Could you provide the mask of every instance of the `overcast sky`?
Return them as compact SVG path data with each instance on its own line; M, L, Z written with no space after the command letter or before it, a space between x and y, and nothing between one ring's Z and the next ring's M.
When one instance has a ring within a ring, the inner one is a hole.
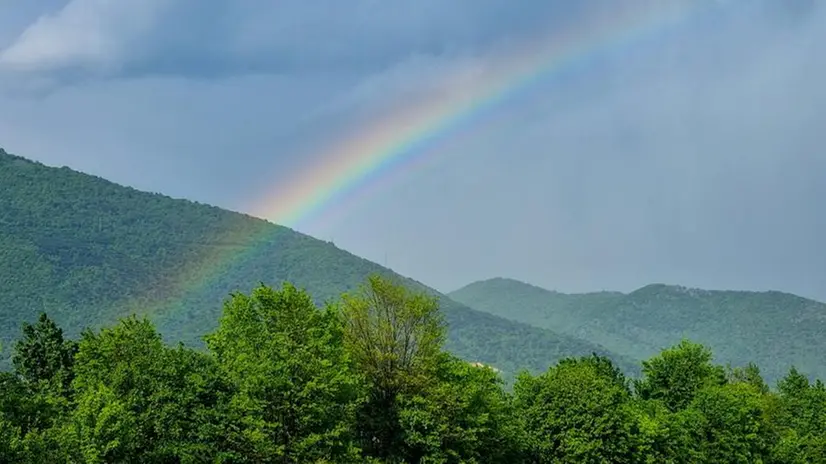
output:
M652 32L622 46L606 47L564 74L550 74L439 141L419 148L429 162L372 185L300 226L300 230L323 239L447 292L477 279L504 275L561 291L630 290L654 281L710 288L776 289L826 299L826 7L813 0L658 0L708 5L665 31ZM586 36L589 19L609 8L637 8L654 0L521 0L267 0L3 0L0 4L0 146L19 155L100 175L127 185L250 212L268 191L320 160L316 151L430 95L438 95L445 77L498 67L505 51L555 38L556 29L582 27Z

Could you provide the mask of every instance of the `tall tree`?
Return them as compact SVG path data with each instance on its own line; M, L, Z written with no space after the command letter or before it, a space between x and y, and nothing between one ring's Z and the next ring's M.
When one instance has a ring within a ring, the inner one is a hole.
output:
M51 389L57 392L67 395L73 378L73 370L74 356L77 350L77 343L64 338L62 329L55 324L45 313L41 313L38 320L35 324L24 323L22 329L23 337L16 343L12 360L16 373L32 388L36 390Z
M772 411L773 421L779 427L780 438L774 449L778 462L802 463L815 462L826 462L826 386L819 380L812 382L793 366L786 376L778 382L778 394L776 408Z
M393 461L404 455L402 429L399 423L399 394L414 395L434 381L445 337L446 327L436 298L427 294L414 292L386 277L372 275L357 293L344 295L340 304L344 330L344 342L356 367L369 383L369 398L360 412L359 427L361 442L369 454L378 458Z
M261 285L248 296L237 292L226 304L218 329L206 338L208 346L238 390L232 402L229 414L238 431L231 434L230 442L237 455L254 462L305 463L358 461L358 455L352 437L356 409L361 393L359 378L352 372L343 347L340 321L333 309L318 310L307 292L285 283L279 291Z

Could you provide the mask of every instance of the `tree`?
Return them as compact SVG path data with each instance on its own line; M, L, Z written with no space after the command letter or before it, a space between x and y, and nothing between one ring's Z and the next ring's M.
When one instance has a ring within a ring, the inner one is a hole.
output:
M23 434L29 431L49 425L42 420L42 415L39 410L37 398L30 391L19 377L11 373L5 372L0 372L0 418L5 419L9 426L19 428Z
M12 442L12 448L16 448L18 462L56 462L65 461L64 448L60 442L60 433L72 408L73 395L72 388L74 356L77 350L76 342L64 338L63 332L44 312L35 324L23 323L21 339L14 345L12 360L14 373L0 373L0 421L3 425L6 438L13 437L10 433L16 429L18 435Z
M706 462L722 463L726 462L740 463L764 462L769 458L770 444L772 438L770 425L766 419L766 405L761 390L745 382L725 385L711 385L698 390L688 410L680 413L690 413L691 420L685 421L684 425L699 455Z
M21 435L19 427L15 427L12 423L6 420L0 416L0 462L5 462L9 463L16 462L24 462L22 458L23 454L22 446L20 436Z
M437 299L424 293L415 293L388 278L372 275L356 294L344 294L339 308L343 323L345 345L357 369L365 378L369 386L368 399L359 413L359 439L368 455L391 461L399 459L404 455L402 429L399 423L399 394L416 395L435 379L446 330Z
M644 400L636 399L632 404L634 431L634 448L635 462L647 464L669 464L703 462L700 454L696 449L696 443L688 434L686 424L696 420L696 411L682 411L678 413L672 413L658 400Z
M220 424L231 389L211 357L183 347L173 348L166 346L149 320L132 317L123 320L116 327L103 329L98 333L86 330L80 340L75 366L76 405L71 417L71 424L64 436L64 442L69 443L74 460L84 462L211 462L219 456L225 434Z
M16 343L12 361L16 372L31 388L36 390L51 389L68 397L73 375L74 356L77 350L77 343L73 341L64 339L63 332L45 313L41 313L36 324L23 323L23 338Z
M630 407L630 394L611 373L591 358L565 360L538 377L525 373L519 376L514 387L516 415L524 420L532 462L552 463L611 462L615 463L634 462L633 416Z
M795 398L802 398L808 393L810 386L810 380L793 366L792 366L787 375L778 382L778 389L782 396L790 399Z
M29 407L30 403L26 389L15 375L0 371L0 462L20 462L22 447L21 438L24 433L24 428L28 429L32 427L31 421L35 416Z
M707 386L726 384L725 370L720 366L713 365L711 361L713 356L710 350L702 345L683 340L676 346L662 351L661 354L643 362L642 370L643 378L635 382L635 390L642 399L652 399L661 400L671 412L675 412L685 408L693 399L697 391Z
M574 365L589 365L593 367L599 376L609 380L616 386L626 391L629 395L631 394L629 382L625 375L613 362L610 358L593 353L590 356L577 358L566 358L562 359L558 362L558 366Z
M762 376L759 367L755 364L750 362L745 367L739 368L731 368L728 372L728 383L745 383L752 386L762 394L768 394L770 390Z
M774 453L778 462L802 463L807 462L826 462L826 386L819 380L812 382L793 366L787 375L778 382L779 397L777 399L777 407L773 410L772 418L775 425L779 428L780 438L775 446Z
M445 337L446 329L436 298L423 293L413 293L403 286L381 276L373 274L355 295L343 295L342 302L345 342L356 364L376 388L388 396L404 391L420 387L429 380L437 364Z
M230 420L238 430L230 435L231 447L237 455L254 462L312 463L358 461L358 455L352 437L356 409L361 396L360 380L351 370L343 346L340 321L334 309L319 310L305 291L285 283L280 291L261 285L248 296L237 292L226 304L218 329L206 338L208 346L237 389L229 411Z
M520 463L523 438L521 428L515 419L510 397L503 391L501 378L492 368L469 363L445 353L440 361L436 380L423 391L412 395L401 395L399 416L405 447L405 462L474 463Z

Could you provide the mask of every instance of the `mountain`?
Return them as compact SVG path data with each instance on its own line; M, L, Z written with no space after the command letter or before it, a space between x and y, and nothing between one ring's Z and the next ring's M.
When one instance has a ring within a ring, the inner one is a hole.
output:
M234 290L248 291L260 282L275 286L286 280L307 289L320 304L356 287L371 273L393 273L387 269L349 253L331 244L263 220L202 204L143 192L65 168L54 168L0 151L0 340L7 348L19 334L22 321L32 321L44 310L73 337L84 328L110 324L131 313L150 316L168 341L199 345L202 335L216 327L223 300ZM542 371L561 357L594 353L612 356L626 371L633 372L636 364L593 343L471 309L439 295L449 328L448 349L466 359L490 364L510 375L520 368ZM406 278L406 284L435 293L422 284Z
M712 291L660 284L649 285L627 294L612 292L566 294L548 290L511 279L496 278L471 284L448 294L453 299L470 307L498 316L580 338L603 346L616 353L638 360L645 359L678 342L684 337L707 345L713 350L719 362L743 365L750 361L757 363L767 378L773 381L785 375L792 364L805 373L822 378L826 373L822 355L826 346L826 304L782 292Z

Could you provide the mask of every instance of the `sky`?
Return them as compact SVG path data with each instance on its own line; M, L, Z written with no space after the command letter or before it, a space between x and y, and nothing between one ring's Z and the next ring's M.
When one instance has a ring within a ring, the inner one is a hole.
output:
M783 290L826 301L826 61L826 6L812 0L656 0L676 4L693 2L692 14L658 31L641 31L630 41L605 44L562 72L548 73L409 155L424 162L370 180L294 227L444 291L451 291L473 281L502 275L560 291L631 290L653 282L717 289ZM506 0L284 0L277 2L258 0L3 0L0 4L0 148L50 165L67 166L134 187L262 215L261 205L277 202L278 187L320 165L335 148L424 100L450 95L508 64L508 59L544 41L566 47L564 31L577 30L588 36L594 18L657 3L653 0L526 0L516 3Z

